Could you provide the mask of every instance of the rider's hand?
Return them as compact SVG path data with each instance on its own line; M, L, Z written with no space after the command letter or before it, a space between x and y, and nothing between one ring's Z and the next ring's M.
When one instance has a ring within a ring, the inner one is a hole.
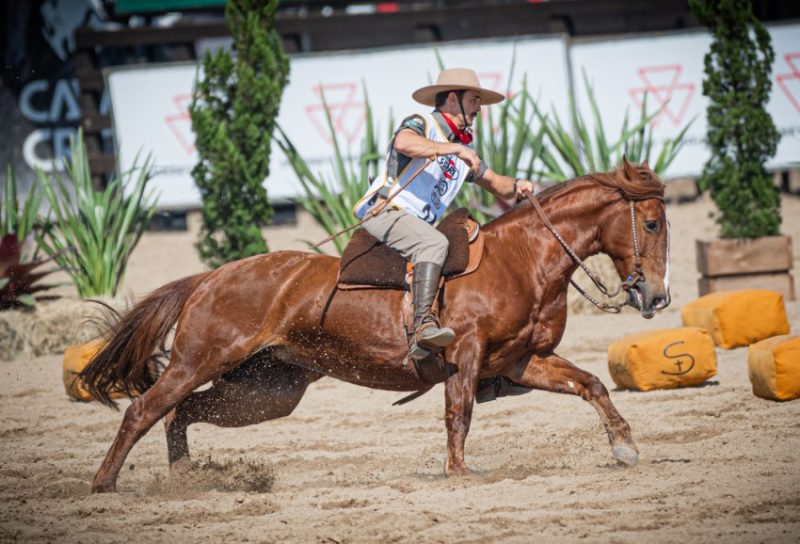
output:
M463 145L457 144L459 149L458 150L457 156L468 164L473 173L476 175L480 173L481 160L476 151L469 147Z
M525 179L517 178L514 183L515 194L518 199L526 198L527 194L534 195L543 189L539 184Z

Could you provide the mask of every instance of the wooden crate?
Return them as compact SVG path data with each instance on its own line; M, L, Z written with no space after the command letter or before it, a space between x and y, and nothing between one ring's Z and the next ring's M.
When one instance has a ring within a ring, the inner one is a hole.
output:
M738 275L750 273L778 272L791 270L793 263L791 236L773 236L748 240L726 239L708 241L696 240L697 268L702 275L711 277L729 275Z
M781 293L785 300L795 300L794 280L790 272L793 267L792 243L790 236L774 236L748 240L722 239L709 241L697 240L696 245L697 268L701 275L698 286L700 296L713 292L725 290L754 289L769 289Z
M698 290L700 296L715 292L729 290L756 289L766 289L778 292L787 300L795 300L796 294L792 275L786 271L781 273L750 274L735 276L701 277L698 282Z

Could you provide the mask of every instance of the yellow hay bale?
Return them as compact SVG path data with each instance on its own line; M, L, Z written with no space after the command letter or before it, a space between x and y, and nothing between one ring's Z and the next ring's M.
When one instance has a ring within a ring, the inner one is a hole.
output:
M67 395L74 399L82 401L90 401L94 400L79 377L79 373L85 368L96 354L105 346L106 342L101 339L96 339L84 344L71 346L65 350L63 361L62 378ZM116 393L111 395L114 398L120 398L126 395Z
M709 331L716 344L725 349L730 349L751 344L769 337L786 334L790 332L787 316L782 295L774 291L753 289L752 290L724 291L703 296L681 308L683 326L701 327Z
M790 400L800 398L800 336L781 335L763 340L750 346L748 354L748 371L754 394L765 399L776 400Z
M611 344L608 349L608 363L611 376L618 387L647 391L655 389L669 389L700 384L718 373L714 343L708 332L698 327L684 327L637 333L624 336Z

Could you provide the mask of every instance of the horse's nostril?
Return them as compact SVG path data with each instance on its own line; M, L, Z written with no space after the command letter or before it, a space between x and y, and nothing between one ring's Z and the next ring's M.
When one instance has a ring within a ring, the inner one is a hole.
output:
M656 309L660 309L667 306L669 300L665 297L654 297L653 301L653 305Z

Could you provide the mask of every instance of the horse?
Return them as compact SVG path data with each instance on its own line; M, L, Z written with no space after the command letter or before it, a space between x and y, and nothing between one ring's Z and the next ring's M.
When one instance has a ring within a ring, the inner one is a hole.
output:
M337 290L338 257L299 251L282 251L234 261L208 272L173 281L152 292L123 315L106 335L108 342L80 376L97 400L114 407L108 391L117 388L140 396L126 408L120 428L93 480L92 492L115 492L118 474L131 448L159 420L164 418L170 470L185 468L189 460L187 428L196 421L234 428L286 416L295 409L310 384L325 375L375 389L417 392L432 388L406 360L408 349L402 318L403 291L379 289ZM615 408L602 381L556 354L567 321L567 287L578 260L602 252L609 254L621 279L629 277L629 302L647 319L669 304L668 225L663 197L664 185L646 163L635 165L626 162L611 172L582 176L544 190L535 197L555 230L550 233L530 202L523 201L483 227L485 239L483 259L476 272L447 281L441 299L441 320L458 335L443 355L451 371L443 378L447 448L444 471L448 477L468 473L464 450L479 380L502 376L521 387L577 395L594 406L604 423L614 458L625 465L636 465L639 452L627 422ZM175 327L167 363L160 375L154 371L153 358Z

